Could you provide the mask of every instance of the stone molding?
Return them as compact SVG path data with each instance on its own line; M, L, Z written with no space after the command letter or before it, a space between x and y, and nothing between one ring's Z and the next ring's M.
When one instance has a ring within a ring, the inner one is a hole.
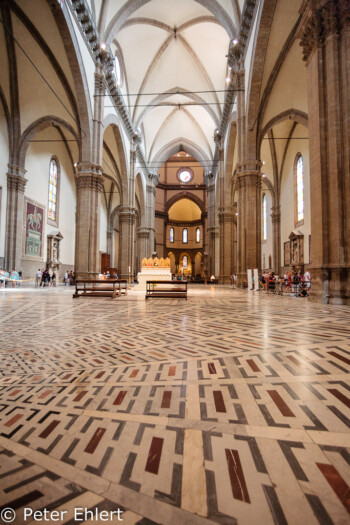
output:
M104 77L103 75L99 73L95 73L95 93L97 93L103 95L105 92L106 91L106 87Z
M281 217L280 206L276 207L273 207L271 208L272 212L270 215L272 223L279 223L281 219Z
M139 239L143 238L144 239L149 239L150 235L150 234L153 230L154 233L154 229L151 228L141 227L137 229L137 235Z
M27 180L26 178L21 175L16 175L12 173L7 173L7 187L8 191L15 192L24 193Z
M218 217L219 221L219 225L221 223L234 223L235 221L235 217L234 212L231 211L219 210Z
M120 223L124 223L135 224L136 220L136 208L124 206L120 208L119 215L119 221Z
M237 185L238 189L241 189L248 186L254 186L254 184L257 188L261 188L262 180L262 176L260 172L261 171L251 171L247 172L243 172L237 176Z
M103 191L103 179L100 175L90 174L80 174L76 176L77 192L86 189L100 193L104 192Z
M312 10L308 5L306 8L304 14L300 33L299 34L301 40L299 45L303 48L303 61L307 62L315 49L322 46L328 37L332 35L339 35L344 28L350 28L350 5L349 0L328 0L322 6L317 9Z

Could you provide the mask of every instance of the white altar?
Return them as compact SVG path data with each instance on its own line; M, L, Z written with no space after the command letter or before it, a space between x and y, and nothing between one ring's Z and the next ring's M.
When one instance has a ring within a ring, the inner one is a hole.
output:
M146 281L157 280L168 281L172 279L172 276L170 266L170 261L161 259L160 260L156 259L145 259L141 262L143 263L141 270L138 274L137 278L138 282L132 289L136 291L142 291L146 292ZM150 261L155 262L156 266L150 266ZM146 262L149 264L146 266Z

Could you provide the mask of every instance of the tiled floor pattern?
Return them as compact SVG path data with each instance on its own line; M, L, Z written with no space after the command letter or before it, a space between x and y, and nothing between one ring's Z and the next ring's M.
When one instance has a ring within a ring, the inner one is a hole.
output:
M0 507L14 507L18 513L15 523L23 523L23 508L44 509L67 509L66 518L58 523L72 523L72 513L75 506L104 510L122 509L123 523L183 525L200 523L243 524L348 524L350 519L350 471L349 467L350 427L350 308L318 305L301 298L267 296L219 287L190 289L188 301L157 299L145 302L143 294L133 293L115 300L86 298L71 299L71 289L6 291L0 297L1 360L0 397Z

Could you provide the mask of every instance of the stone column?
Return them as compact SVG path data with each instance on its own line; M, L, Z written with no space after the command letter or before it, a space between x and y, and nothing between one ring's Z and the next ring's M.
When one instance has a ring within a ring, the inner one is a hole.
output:
M233 211L223 210L225 211L219 211L219 224L220 246L220 283L230 283L230 277L233 273L234 253L234 215Z
M207 186L207 191L208 195L207 199L208 205L208 218L207 222L208 242L208 277L210 278L213 274L215 275L215 236L216 231L215 226L215 180L212 173L205 174L205 182Z
M310 271L312 279L311 297L324 303L343 304L350 304L350 140L350 92L349 88L350 68L350 4L348 0L311 0L302 4L301 45L303 49L303 59L307 65L310 160L311 218L311 258Z
M240 170L238 173L237 183L238 191L238 283L240 284L247 279L247 269L261 268L261 184L260 161L255 160L243 164L239 166Z
M273 235L273 268L276 274L280 275L281 267L281 232L280 227L281 227L280 223L281 219L280 206L272 207L272 211L271 215Z
M110 266L113 267L114 267L114 259L113 232L113 227L112 229L109 225L107 228L107 252L110 256Z
M148 240L147 249L145 256L147 258L151 257L154 251L155 222L155 205L156 185L158 184L159 176L156 174L149 174L147 183L146 188L146 222L149 232Z
M129 279L129 272L131 276L133 276L134 268L134 237L136 218L135 208L126 206L121 206L119 214L120 234L120 248L121 252L120 259L120 278L125 279Z
M142 263L142 259L146 257L147 259L152 255L149 255L149 248L150 242L149 244L150 234L150 228L144 227L139 227L137 231L137 235L139 240L140 264Z
M77 167L76 177L77 199L76 222L76 238L75 261L75 269L79 278L92 278L98 274L100 270L100 258L99 254L100 238L100 217L101 195L103 191L103 179L100 166L95 165L91 163L79 163Z
M7 208L6 229L5 252L5 268L10 271L13 269L20 270L23 251L23 236L25 228L24 221L24 193L27 180L24 176L27 171L17 166L9 164L7 176Z

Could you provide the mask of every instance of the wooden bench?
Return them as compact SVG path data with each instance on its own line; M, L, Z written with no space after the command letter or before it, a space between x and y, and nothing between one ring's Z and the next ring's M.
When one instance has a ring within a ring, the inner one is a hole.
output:
M123 293L127 295L127 279L108 279L104 280L92 279L77 279L75 283L76 288L72 298L76 298L80 296L95 296L110 297L113 299L118 295L119 297Z
M187 281L167 281L157 280L155 281L146 281L146 294L145 299L148 299L150 297L175 298L185 298L187 301Z

